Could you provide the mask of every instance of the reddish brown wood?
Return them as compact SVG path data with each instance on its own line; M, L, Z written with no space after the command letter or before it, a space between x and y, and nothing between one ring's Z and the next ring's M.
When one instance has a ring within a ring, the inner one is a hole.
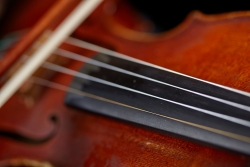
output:
M0 63L0 76L3 75L18 58L21 55L27 50L30 46L44 31L44 30L48 29L58 21L58 19L62 19L62 16L64 16L76 5L79 0L65 0L41 1L38 5L37 2L31 0L27 1L27 0L23 3L19 2L23 7L19 8L18 12L15 13L15 17L20 13L22 14L18 20L18 21L11 22L8 24L6 24L6 28L2 31L11 31L22 30L25 28L30 28L30 26L35 26L31 30L30 29L26 35L14 46L14 48L9 51ZM46 7L51 9L40 19L38 19ZM15 20L14 19L12 14L12 16L6 18ZM42 11L40 8L41 6L45 8ZM40 20L36 24L36 19ZM25 8L32 9L29 11ZM18 3L14 5L18 7ZM31 5L28 8L27 5ZM35 17L31 16L34 14Z
M169 136L158 134L145 129L103 116L92 114L86 111L80 111L68 107L63 104L65 92L48 88L34 106L26 106L22 98L16 94L0 110L0 130L6 130L32 138L42 138L56 128L56 134L49 140L41 144L35 144L25 143L0 134L0 163L12 159L34 159L40 161L47 161L56 166L64 167L79 166L155 166L159 167L172 166L207 166L225 166L229 167L250 166L250 160L249 156L220 149L206 146ZM105 2L92 14L90 18L75 31L74 36L80 39L90 41L113 49L119 52L168 68L193 76L210 81L250 92L249 80L250 76L250 61L249 57L250 51L250 13L242 12L211 16L194 13L189 16L184 23L172 31L158 35L154 35L136 32L121 26L113 21L111 16L105 14L104 10ZM58 74L53 78L53 82L69 85L73 76ZM93 52L64 44L62 47L84 55L92 56ZM72 61L67 67L77 70L84 64ZM58 119L55 125L49 121L50 116L54 116Z

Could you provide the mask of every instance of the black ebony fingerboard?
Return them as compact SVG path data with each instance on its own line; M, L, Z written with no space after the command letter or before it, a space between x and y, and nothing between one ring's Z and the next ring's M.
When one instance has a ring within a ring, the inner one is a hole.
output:
M127 121L141 125L157 131L163 133L176 135L199 142L239 152L246 154L250 154L250 112L247 110L250 105L250 96L224 88L188 77L142 64L114 57L108 55L98 54L93 59L112 66L171 85L168 85L157 82L133 75L86 63L78 72L97 78L102 82L93 81L85 78L75 77L70 87L102 98L107 100L102 100L68 92L65 101L67 105ZM222 133L216 133L199 127L199 126L211 128L223 132L228 132L231 134L236 134L240 138L235 138L230 135L225 135ZM210 99L206 96L213 97L220 100ZM192 126L191 124L200 125L198 126ZM243 107L237 107L235 104Z

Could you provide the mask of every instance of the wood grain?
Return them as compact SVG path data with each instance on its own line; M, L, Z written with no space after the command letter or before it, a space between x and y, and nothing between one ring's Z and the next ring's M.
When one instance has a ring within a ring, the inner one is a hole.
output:
M40 144L32 144L10 137L0 135L0 160L16 158L26 158L49 162L55 166L65 167L74 166L83 166L87 167L96 166L119 166L124 167L155 166L159 167L172 166L195 166L199 167L222 166L232 167L245 166L250 166L250 157L218 148L213 148L171 136L164 135L150 131L140 127L99 115L67 107L63 103L65 92L53 89L47 89L34 106L25 107L22 99L16 95L0 110L0 122L5 123L6 127L0 126L0 130L6 130L10 129L16 133L25 135L31 139L40 134L46 135L51 128L56 128L56 132L50 140ZM249 12L224 14L217 16L208 16L197 13L190 15L185 22L176 29L165 34L157 35L144 34L127 29L112 22L110 16L103 13L104 4L93 13L91 17L76 30L72 36L114 49L118 52L196 77L231 87L250 92L250 60L249 56L250 50L250 17ZM73 76L59 74L54 77L52 81L65 85L70 85ZM62 47L87 56L92 56L93 52L64 44ZM77 70L84 64L73 61L66 67ZM134 40L123 36L130 36L132 31ZM50 120L51 116L56 121L54 125ZM116 35L120 28L122 35ZM29 132L24 134L22 128ZM101 20L99 15L103 16Z

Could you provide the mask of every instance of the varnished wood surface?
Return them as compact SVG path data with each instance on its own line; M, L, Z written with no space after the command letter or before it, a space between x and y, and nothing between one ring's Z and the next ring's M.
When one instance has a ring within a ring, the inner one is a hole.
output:
M25 53L25 52L44 31L52 29L58 24L58 21L61 21L72 9L79 2L78 0L70 1L64 0L60 1L47 1L38 3L33 1L27 0L21 3L13 4L11 11L17 10L16 12L6 13L10 15L4 20L3 18L2 23L6 25L2 29L1 35L15 31L25 30L29 32L25 35L25 39L22 39L11 49L0 63L0 75L4 74L10 66L12 64L17 60L19 56ZM15 21L15 16L21 17ZM44 11L47 11L46 15L43 15ZM25 8L30 9L25 11ZM10 23L5 24L7 21ZM30 27L34 27L31 30ZM35 7L36 5L40 8ZM21 7L18 6L21 5ZM11 19L9 20L6 19Z
M34 106L24 107L24 100L16 95L0 110L0 130L6 130L32 138L40 139L48 136L51 131L55 132L51 139L42 143L33 144L0 135L0 160L19 158L26 158L49 162L55 166L65 167L72 166L84 166L88 167L95 166L157 166L161 167L170 166L233 166L249 166L250 161L249 156L239 154L198 144L173 137L156 133L142 128L99 115L92 114L85 111L80 111L68 107L63 104L65 92L48 88ZM142 37L138 32L139 41L123 37L128 33L127 37L132 33L124 28L119 30L124 34L117 35L119 25L110 25L110 21L105 22L105 19L95 22L104 11L102 5L91 17L76 30L73 36L105 46L114 50L179 72L210 81L250 92L249 73L250 63L249 50L250 40L250 16L248 12L221 15L217 17L194 14L175 30L157 37L148 35ZM72 80L71 76L59 74L54 77L52 81L68 86ZM82 49L63 45L64 48L70 48L75 52L90 56L94 53ZM77 62L71 62L67 68L78 69L84 64ZM57 119L54 124L50 120L51 116ZM144 43L141 39L149 38Z

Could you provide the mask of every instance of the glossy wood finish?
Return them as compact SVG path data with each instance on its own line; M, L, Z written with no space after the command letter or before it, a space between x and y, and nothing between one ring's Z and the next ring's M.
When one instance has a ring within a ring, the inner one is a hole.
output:
M19 56L23 54L30 46L34 41L38 39L45 30L50 30L57 26L60 21L65 18L65 17L80 0L69 1L65 0L59 1L47 1L36 4L32 1L27 0L23 2L15 4L12 10L19 9L14 14L19 15L21 19L18 19L18 21L13 21L15 17L11 12L7 18L13 20L8 22L4 28L2 28L2 33L9 33L14 31L23 30L28 28L33 27L33 28L29 30L25 36L25 39L21 39L14 47L14 49L11 49L0 63L0 75L6 72L9 67L17 60ZM35 4L41 7L39 8L34 8ZM45 15L43 15L44 11L49 10ZM26 8L31 9L30 11L24 9ZM20 4L22 7L17 8ZM5 23L6 19L1 22ZM37 23L37 19L39 20Z
M64 167L73 166L157 166L244 166L250 166L250 160L248 156L195 143L170 135L162 135L140 127L99 115L92 114L85 111L80 111L68 107L63 104L65 92L53 89L47 89L34 106L27 106L23 99L17 94L10 99L0 111L0 131L8 131L37 141L52 135L49 139L41 143L31 143L14 137L10 135L0 135L0 160L28 158L43 161L47 161L56 166ZM250 49L250 14L246 12L226 14L215 16L206 16L196 12L190 15L184 23L172 31L155 36L148 34L136 32L123 27L112 20L112 17L104 12L106 4L102 4L91 16L88 20L79 27L73 35L80 39L90 41L128 55L199 78L250 92L249 76L250 61L249 57ZM72 77L67 75L59 74L52 78L54 82L66 85L70 84ZM81 54L91 56L93 52L64 44L62 47ZM84 64L72 61L67 67L77 70ZM101 20L99 15L103 16Z

